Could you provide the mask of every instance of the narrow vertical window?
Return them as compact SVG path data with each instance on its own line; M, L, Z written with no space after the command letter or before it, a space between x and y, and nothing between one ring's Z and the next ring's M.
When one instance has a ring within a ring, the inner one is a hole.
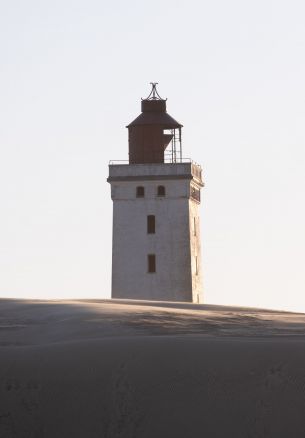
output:
M157 194L158 196L163 197L165 196L165 186L160 185L159 187L158 185Z
M150 234L155 234L155 215L148 215L147 218L147 233Z
M196 219L195 216L193 222L194 220L194 236L198 235L197 234L196 225Z
M196 255L195 260L195 265L196 271L196 275L198 275L198 258Z
M142 186L138 186L136 189L136 197L139 198L144 197L145 193L144 187Z
M155 273L156 271L156 258L155 254L149 254L148 257L148 273Z

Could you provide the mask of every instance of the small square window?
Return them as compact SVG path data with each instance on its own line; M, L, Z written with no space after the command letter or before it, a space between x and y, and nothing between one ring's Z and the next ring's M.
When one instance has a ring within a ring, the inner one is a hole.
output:
M191 187L191 198L192 198L197 201L200 202L200 190L192 186Z
M165 186L161 185L159 187L158 185L157 194L157 195L161 197L165 196L166 193Z
M145 195L145 190L143 186L138 186L136 189L136 197L141 198L139 197L144 197Z

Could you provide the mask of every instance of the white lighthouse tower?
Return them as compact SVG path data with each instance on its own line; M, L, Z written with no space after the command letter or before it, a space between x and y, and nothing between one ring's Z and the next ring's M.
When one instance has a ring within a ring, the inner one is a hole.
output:
M111 185L111 195L113 202L112 294L112 298L150 300L195 302L199 303L203 302L200 237L200 191L203 186L201 167L189 159L182 159L181 132L182 125L172 118L166 111L166 101L160 97L156 89L156 83L152 83L152 90L149 96L141 102L142 112L134 121L127 126L129 133L129 161L124 164L113 162L109 165L109 176L108 181Z

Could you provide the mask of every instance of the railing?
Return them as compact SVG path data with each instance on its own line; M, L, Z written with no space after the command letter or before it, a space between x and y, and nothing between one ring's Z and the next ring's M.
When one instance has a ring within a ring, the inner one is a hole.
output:
M109 163L109 165L127 165L129 164L129 160L110 160Z
M165 164L180 164L191 163L201 169L201 166L190 158L182 158L181 160L174 162L170 159L172 158L165 158L164 161ZM109 163L109 165L130 165L129 160L110 160ZM164 163L142 163L146 165L156 164L157 165L162 164ZM139 163L138 165L143 165Z

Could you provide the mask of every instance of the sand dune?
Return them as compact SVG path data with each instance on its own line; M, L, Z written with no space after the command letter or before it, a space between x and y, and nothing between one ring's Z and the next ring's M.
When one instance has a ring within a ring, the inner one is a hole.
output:
M305 437L305 315L256 309L170 303L95 300L45 301L0 300L0 437L36 438L121 437L132 438L179 437L254 437Z

